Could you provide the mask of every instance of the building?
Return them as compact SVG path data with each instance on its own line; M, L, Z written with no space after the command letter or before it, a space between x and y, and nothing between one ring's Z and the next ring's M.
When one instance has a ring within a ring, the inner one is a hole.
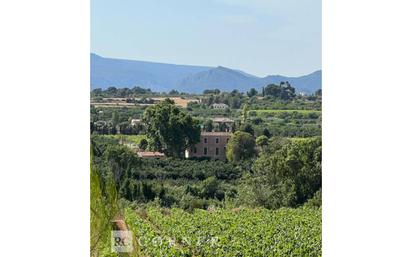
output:
M165 159L165 154L163 153L158 152L142 151L138 151L137 154L139 157L144 158L150 158Z
M224 131L228 132L232 131L234 123L234 120L224 117L218 117L212 119L213 125L216 129L217 127L219 131Z
M185 158L198 157L196 158L203 157L208 157L212 159L226 160L226 146L229 140L232 133L226 132L201 132L200 142L198 143L190 149L185 150Z
M139 119L133 119L132 118L131 123L132 126L136 126L140 124L141 124L141 120Z
M212 103L212 108L215 109L227 109L230 107L226 104L222 103L214 103L213 105Z

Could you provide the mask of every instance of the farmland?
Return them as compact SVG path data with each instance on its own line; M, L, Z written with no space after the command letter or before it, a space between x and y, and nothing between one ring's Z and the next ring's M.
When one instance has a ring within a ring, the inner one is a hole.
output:
M104 225L112 214L123 218L128 229L135 233L137 250L134 256L321 256L322 156L322 115L321 108L322 100L320 95L302 96L294 94L292 89L284 86L278 89L288 92L280 96L245 93L237 91L225 92L213 90L197 95L157 93L140 89L135 93L115 88L92 92L92 102L104 104L109 102L113 105L104 107L97 105L91 107L90 128L93 155L92 164L102 184L99 195L91 198L97 207L106 202L108 216L99 224ZM216 136L222 131L231 135L222 148L215 147L218 139L212 137L208 144L212 150L202 149L203 156L187 156L181 153L200 142L206 144L206 140L200 140L201 133ZM110 243L99 241L95 256L117 256L110 254ZM138 153L159 151L165 158L148 157ZM213 158L215 148L222 150L224 159ZM222 104L224 108L214 108L215 103ZM223 120L228 124L219 124Z
M196 209L192 214L176 208L168 209L150 208L145 210L134 211L128 208L125 213L126 221L137 238L144 253L151 256L321 256L321 210L305 208L293 209L281 209L274 211L263 209L240 209L225 210L221 209L203 210Z

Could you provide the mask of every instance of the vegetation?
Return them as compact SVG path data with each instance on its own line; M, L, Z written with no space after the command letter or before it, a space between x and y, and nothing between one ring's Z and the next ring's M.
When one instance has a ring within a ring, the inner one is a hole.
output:
M200 127L198 122L192 118L192 117L175 106L173 100L166 99L166 100L154 106L149 107L144 114L143 121L146 127L146 131L152 148L157 151L163 152L170 156L177 157L181 157L185 149L189 148L199 141L200 133Z
M267 208L274 209L282 207L296 207L304 203L314 196L317 191L321 189L321 142L320 138L316 138L301 140L296 140L280 139L274 138L268 146L264 150L252 167L253 172L245 183L247 193L240 199L253 206L263 206Z
M227 145L227 157L229 161L234 162L238 162L243 160L247 160L252 158L256 155L255 144L255 140L252 135L246 132L238 131L233 134L233 135L230 139Z
M136 212L130 209L126 210L126 220L129 224L133 224L131 228L141 240L143 253L150 256L258 256L321 256L321 213L320 209L301 208L297 209L282 209L275 211L263 209L241 209L227 210L219 209L206 211L202 210L196 210L192 213L185 212L181 209L175 208L168 210L150 207L146 210L140 210Z
M320 256L321 252L322 158L321 123L321 90L310 96L299 96L290 84L286 82L279 85L268 85L260 92L253 88L246 93L237 91L223 92L217 89L205 90L204 95L190 96L199 100L181 108L168 99L156 104L146 99L144 105L136 105L129 108L117 107L91 107L91 118L90 122L92 153L91 184L91 256L114 256L110 249L108 222L115 217L121 216L140 242L141 256ZM213 122L215 117L226 117L234 120L233 133L226 146L226 161L205 158L184 159L183 151L199 142L200 131L218 131L224 129ZM147 97L160 94L136 87L132 89L120 89L94 90L91 94L95 102L107 97L126 98L133 102L138 95ZM159 151L165 153L166 159L150 159L137 157L136 151ZM222 109L212 109L212 103L226 103L230 108ZM174 90L169 95L185 94ZM141 120L135 123L132 119Z
M117 89L116 87L110 87L105 90L103 90L100 88L95 89L91 91L91 96L92 98L96 98L101 97L101 98L105 97L107 98L111 97L113 98L118 97L122 98L129 97L133 97L144 94L152 94L151 90L149 89L145 89L140 87L126 88L121 88Z
M117 215L119 211L116 192L114 185L110 179L106 179L103 185L101 175L93 164L90 167L90 237L90 256L115 256L110 250L111 220ZM91 158L93 158L93 150L91 153Z
M296 97L295 90L288 82L281 82L280 85L271 84L265 87L264 88L263 92L264 96L269 96L283 100L290 100Z

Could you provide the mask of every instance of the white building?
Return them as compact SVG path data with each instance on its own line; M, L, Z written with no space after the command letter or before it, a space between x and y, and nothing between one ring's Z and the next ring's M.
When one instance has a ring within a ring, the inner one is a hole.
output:
M226 109L230 107L226 104L222 103L214 103L213 105L212 103L212 108L215 109Z
M132 119L131 121L131 125L134 126L136 126L140 124L141 122L141 120L139 119Z

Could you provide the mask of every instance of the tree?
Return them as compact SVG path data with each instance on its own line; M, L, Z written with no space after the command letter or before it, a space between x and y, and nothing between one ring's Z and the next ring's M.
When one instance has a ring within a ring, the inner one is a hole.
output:
M124 177L125 174L130 171L131 168L141 165L141 159L131 150L128 147L120 145L109 145L104 153L104 159L107 166L111 172L114 179L116 185L120 185L120 183Z
M280 85L270 84L264 88L264 93L266 96L270 96L281 99L282 100L291 100L296 97L295 90L289 83L290 82L281 82Z
M179 93L177 90L173 89L169 92L169 95L178 95Z
M239 129L241 131L251 134L252 136L254 135L254 131L253 126L249 123L244 123L246 124L242 124Z
M214 127L213 126L213 121L209 119L205 122L204 127L205 131L210 132L212 131Z
M115 87L110 87L108 88L107 88L106 92L111 96L113 97L116 96L117 92L117 88Z
M213 94L217 95L220 94L220 90L218 89L207 89L203 91L203 93L204 95L209 94Z
M250 134L245 132L240 131L236 131L230 139L227 145L227 157L229 161L234 162L238 162L242 160L246 160L252 158L256 155L255 145L255 141L254 137Z
M269 138L273 137L272 136L272 135L268 129L266 127L263 131L263 135L264 135Z
M148 137L155 150L162 152L169 156L177 157L181 157L185 149L189 148L198 142L200 138L200 129L199 122L195 120L188 114L184 112L176 106L172 100L168 99L146 109L143 118L143 123L145 124Z
M255 194L255 200L258 205L262 205L268 208L295 207L314 197L315 193L321 188L321 159L322 151L320 138L314 138L298 140L291 140L278 138L271 140L269 145L255 162L253 168L254 173L256 177L252 181L252 190Z
M269 140L267 136L263 135L259 136L256 140L256 144L260 147L262 148L268 145Z
M118 126L120 134L129 135L131 135L133 132L133 130L129 122L122 122L118 124Z
M144 150L146 150L148 145L148 141L144 138L140 140L139 145L139 149Z
M255 88L251 88L247 93L248 97L252 97L258 94L258 92Z
M217 191L218 191L219 187L219 181L214 177L210 177L203 181L201 189L201 193L202 197L207 198L214 198Z
M319 89L315 91L315 95L316 97L321 98L322 96L322 89Z
M112 123L115 128L118 124L120 120L119 115L117 111L114 111L112 114Z
M242 121L242 124L245 124L247 122L248 118L249 106L246 104L244 104L242 111L241 117Z
M102 89L101 88L97 88L92 90L92 95L95 96L100 96L102 93Z

